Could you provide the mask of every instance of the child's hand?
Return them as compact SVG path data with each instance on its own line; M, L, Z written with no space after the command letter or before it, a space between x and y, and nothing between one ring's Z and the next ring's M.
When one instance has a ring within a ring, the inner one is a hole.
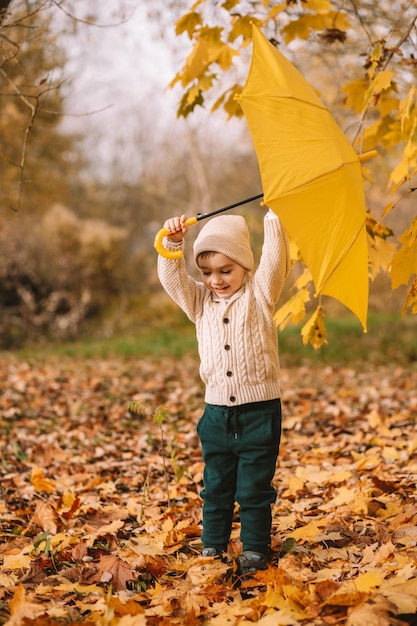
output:
M186 225L187 215L181 215L169 219L164 223L164 227L168 232L166 236L171 241L176 242L180 242L184 238L188 231L188 226Z

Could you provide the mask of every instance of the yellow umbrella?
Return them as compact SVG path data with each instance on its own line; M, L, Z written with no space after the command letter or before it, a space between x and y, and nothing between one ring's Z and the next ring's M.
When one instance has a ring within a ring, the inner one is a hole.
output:
M330 296L340 301L356 315L366 331L368 296L368 260L365 223L366 213L360 159L337 124L312 87L295 67L277 50L254 25L252 61L247 81L242 93L236 96L242 107L251 133L258 159L265 203L278 215L300 251L304 261L311 271L317 293ZM361 155L368 159L376 152Z

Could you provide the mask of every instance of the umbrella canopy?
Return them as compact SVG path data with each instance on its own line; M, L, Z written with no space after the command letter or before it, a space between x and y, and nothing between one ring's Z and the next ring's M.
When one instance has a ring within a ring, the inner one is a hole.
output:
M356 315L366 331L368 299L368 260L365 223L366 211L360 159L337 124L312 87L295 67L275 48L254 25L252 61L247 81L242 93L237 96L248 123L257 155L265 202L279 217L300 251L303 260L311 271L317 294L330 296L340 301Z

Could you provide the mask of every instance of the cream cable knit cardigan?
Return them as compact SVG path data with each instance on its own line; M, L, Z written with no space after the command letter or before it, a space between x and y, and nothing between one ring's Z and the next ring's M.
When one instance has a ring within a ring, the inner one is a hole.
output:
M196 281L187 274L183 256L179 259L168 259L158 256L158 275L164 289L195 325L200 359L200 376L206 388L205 401L210 404L232 406L274 399L281 397L277 333L273 317L274 309L282 290L289 268L289 250L288 241L279 219L270 211L264 218L264 242L258 267L254 275L248 274L242 287L227 303L218 299L200 282ZM170 250L183 247L184 243L176 244L165 239L164 245Z

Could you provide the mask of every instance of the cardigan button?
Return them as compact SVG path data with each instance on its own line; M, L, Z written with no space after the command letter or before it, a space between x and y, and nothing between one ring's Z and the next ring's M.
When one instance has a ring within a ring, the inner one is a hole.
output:
M226 324L230 323L229 322L229 317L228 319L227 317L223 319L223 323Z
M229 400L232 402L235 402L236 401L236 397L234 396L230 396Z
M226 372L226 374L229 378L230 377L233 375L231 371L230 370Z
M231 349L231 346L227 344L224 346L224 348L227 352L228 351Z

